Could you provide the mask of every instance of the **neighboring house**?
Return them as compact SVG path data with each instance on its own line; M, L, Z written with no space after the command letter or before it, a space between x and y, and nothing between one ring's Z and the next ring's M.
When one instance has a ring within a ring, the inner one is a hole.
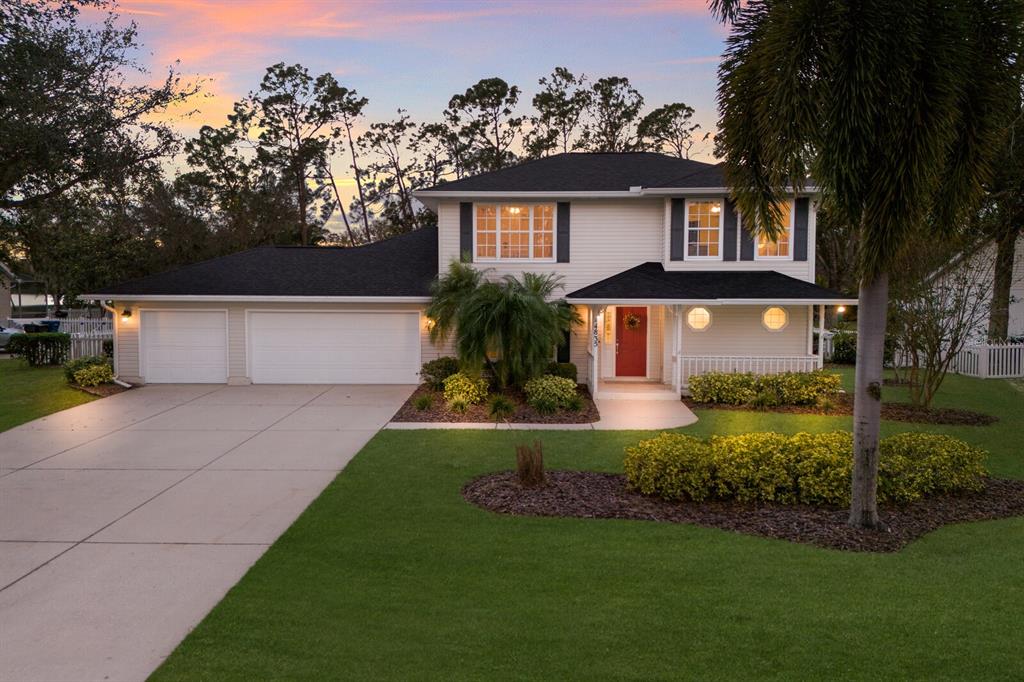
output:
M985 291L984 299L980 303L985 309L971 340L975 342L984 342L988 334L991 302L994 284L994 273L997 248L994 242L987 242L971 255L956 261L952 267L970 279L972 291ZM1017 237L1011 281L1007 336L1011 339L1024 339L1024 237Z
M720 166L649 153L562 154L421 190L415 196L438 214L438 227L355 248L261 247L95 291L84 297L113 301L116 309L116 364L121 377L135 382L300 383L415 383L422 362L452 352L431 344L425 310L434 278L453 260L461 259L499 275L529 271L561 274L566 299L576 306L584 322L552 356L575 362L592 392L608 395L623 387L614 381L638 381L657 390L679 392L691 374L712 370L765 372L816 369L822 360L813 351L813 322L824 306L857 303L814 284L816 196L811 190L785 205L787 234L774 244L750 236L728 197Z

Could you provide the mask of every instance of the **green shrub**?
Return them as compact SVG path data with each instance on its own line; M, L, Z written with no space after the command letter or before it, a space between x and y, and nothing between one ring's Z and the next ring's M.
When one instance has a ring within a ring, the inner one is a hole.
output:
M578 370L576 364L569 362L553 362L548 365L546 373L553 376L562 377L571 380L574 384L578 384Z
M690 435L663 433L652 439L641 441L636 445L627 448L624 464L625 475L630 487L646 495L657 495L666 499L673 499L701 501L713 495L714 470L709 445L703 441Z
M113 360L114 352L114 343L112 339L104 339L102 342L102 354L109 359Z
M813 405L821 398L833 396L841 389L841 375L817 370L811 372L789 372L776 374L758 375L750 373L728 373L714 372L691 377L689 383L691 396L696 402L738 405L748 405L761 408L767 408L782 405Z
M491 419L498 421L509 419L515 413L516 407L515 403L508 397L500 394L493 396L489 405L488 412Z
M624 468L629 486L642 493L672 499L699 501L711 497L749 502L774 502L784 504L849 505L852 465L853 437L849 432L786 435L768 432L728 436L716 436L707 441L680 434L663 434L626 449ZM932 494L980 490L983 485L985 453L962 441L945 435L906 433L882 439L879 472L879 501L904 504Z
M422 411L428 410L432 407L434 400L433 394L425 393L418 396L414 401L414 406L417 410Z
M447 407L453 412L460 414L466 412L469 406L468 402L465 398L459 397L455 397L447 401Z
M524 388L528 404L542 414L549 414L559 409L566 409L570 402L577 393L577 386L575 382L567 378L547 375L529 380Z
M985 452L951 436L925 433L902 433L882 439L880 443L879 476L879 498L901 502L909 502L934 493L980 490L983 485Z
M85 368L97 365L110 365L109 359L103 356L85 356L66 362L63 367L63 373L66 380L70 383L74 382L76 373Z
M92 387L112 382L114 378L113 370L108 363L91 365L83 368L74 373L74 380L76 384L86 387Z
M577 394L568 401L564 408L571 412L581 412L585 408L586 404L582 396Z
M454 400L460 399L468 405L481 403L488 395L488 383L486 379L479 377L473 377L460 371L446 378L443 382L443 392L445 400L450 403Z
M437 390L441 390L444 386L445 379L459 371L459 367L457 359L453 357L441 357L422 364L420 376L423 383L432 389Z
M67 360L70 348L70 334L54 332L42 332L27 334L16 334L10 337L6 350L13 356L26 359L30 366L55 366L64 364Z
M850 332L840 331L834 334L832 338L832 347L831 362L837 364L854 365L856 361L856 336Z

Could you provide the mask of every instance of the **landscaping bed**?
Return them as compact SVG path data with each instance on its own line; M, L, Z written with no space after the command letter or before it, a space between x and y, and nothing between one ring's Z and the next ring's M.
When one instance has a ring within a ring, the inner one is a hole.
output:
M84 386L72 383L68 383L69 387L97 397L106 397L130 390L130 388L111 383L109 384L102 384L94 386Z
M933 424L960 426L986 426L998 422L998 417L961 408L935 407L927 408L899 402L882 402L882 419L899 422ZM692 409L738 410L743 411L757 410L765 412L835 416L853 415L853 395L843 393L835 396L827 409L814 404L808 405L782 405L759 408L755 408L748 405L734 405L722 403L710 403L698 402L685 395L681 400Z
M462 413L449 408L441 391L435 391L421 384L393 417L391 421L402 422L475 423L496 421L489 415L489 406L486 402L468 405ZM562 424L581 424L597 422L600 418L598 410L586 388L581 385L576 389L584 405L579 411L561 409L549 414L542 414L528 405L523 392L511 390L500 393L512 401L515 406L514 412L506 419L498 420L510 423ZM424 409L418 409L417 404L422 396L430 396L430 405Z
M878 512L887 529L883 531L857 529L846 524L848 510L844 508L806 505L754 504L731 501L670 501L629 491L624 475L586 471L548 471L545 485L526 489L518 483L514 472L502 471L475 478L463 487L462 495L470 503L494 512L518 516L535 516L642 520L692 524L833 549L862 552L895 552L921 536L946 525L965 522L1024 516L1024 481L987 478L981 492L956 495L942 495L899 506L883 506Z

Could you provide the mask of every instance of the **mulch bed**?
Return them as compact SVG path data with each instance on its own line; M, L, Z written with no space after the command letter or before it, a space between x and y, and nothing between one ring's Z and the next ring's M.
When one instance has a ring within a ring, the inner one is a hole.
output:
M904 506L880 508L880 518L887 530L864 530L847 526L847 509L802 505L746 504L730 501L678 502L629 492L623 475L583 471L548 471L546 485L526 489L517 482L514 472L506 471L484 475L469 482L462 490L463 497L472 504L494 512L520 516L629 519L691 524L839 550L866 552L895 552L921 536L948 524L1024 516L1024 480L987 479L984 491L976 494L938 496Z
M997 422L998 417L959 408L925 408L906 403L882 403L882 418L890 421L947 425L987 426ZM836 416L853 415L853 395L843 393L836 396L834 400L835 407L830 410L823 410L814 405L803 406L789 405L778 406L761 410L767 412ZM692 409L708 409L749 411L755 409L748 406L697 402L684 395L682 401Z
M106 397L120 393L132 389L115 384L102 384L98 386L90 387L82 386L71 383L70 387L89 394L101 397Z
M402 406L391 420L398 422L434 422L467 423L494 422L489 415L489 400L477 405L470 405L464 413L454 412L448 409L442 393L421 385ZM584 408L577 412L561 410L553 414L543 415L528 406L522 393L510 391L503 394L516 404L516 411L508 421L514 423L559 424L581 424L597 422L600 418L598 410L585 387L581 386L577 390L584 401ZM426 394L432 395L433 399L432 406L424 410L417 409L415 403L418 397Z

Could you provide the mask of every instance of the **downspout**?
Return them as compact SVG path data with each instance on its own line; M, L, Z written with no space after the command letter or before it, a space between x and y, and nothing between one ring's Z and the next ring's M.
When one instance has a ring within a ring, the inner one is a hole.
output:
M115 309L102 300L99 300L98 303L103 309L111 313L113 322L114 320L116 325L116 319L117 313ZM113 379L115 384L125 388L132 388L132 385L119 379L116 373ZM114 354L116 359L116 331L114 335L115 352Z

